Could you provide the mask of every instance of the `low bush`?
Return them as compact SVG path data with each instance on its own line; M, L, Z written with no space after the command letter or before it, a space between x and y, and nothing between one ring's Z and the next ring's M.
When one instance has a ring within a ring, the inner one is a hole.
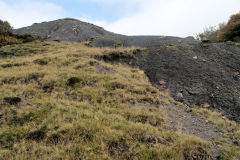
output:
M69 86L73 87L74 85L81 82L83 80L77 77L72 77L68 79L66 85Z
M46 127L45 126L41 128L28 133L26 137L27 140L30 140L39 141L45 138L46 132Z
M218 40L221 41L240 41L240 13L236 14L235 14L231 16L229 21L228 22L226 26L220 33L219 38Z
M197 35L197 39L202 41L205 42L203 41L207 42L205 41L217 42L219 40L219 36L222 30L225 28L226 24L225 23L221 23L217 26L212 26L205 28L203 32L198 34Z
M37 36L35 36L28 34L16 34L12 33L12 31L13 27L6 21L4 21L0 20L0 47L7 45L18 44L30 42L37 40L41 40L41 38Z
M229 20L226 24L224 23L219 24L219 26L217 27L213 26L203 29L205 30L201 33L197 34L197 39L202 40L209 40L213 42L222 42L231 41L235 41L239 42L240 40L240 13L239 13L231 16Z
M11 104L9 105L14 105L20 103L21 102L21 98L17 97L5 97L4 100L5 102Z
M20 39L17 39L17 38L6 35L0 35L0 47L7 45L18 44L20 44L24 42Z
M37 59L33 61L35 64L43 65L47 65L48 63L49 62L45 59Z

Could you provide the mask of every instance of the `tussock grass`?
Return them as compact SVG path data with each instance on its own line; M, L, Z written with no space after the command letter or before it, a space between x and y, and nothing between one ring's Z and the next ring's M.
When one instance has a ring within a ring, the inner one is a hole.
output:
M166 159L177 160L198 159L196 160L209 159L213 159L210 152L211 148L210 143L196 137L177 133L165 130L163 126L166 120L165 115L157 108L131 109L131 106L136 104L167 105L173 102L168 100L168 96L158 90L149 83L143 71L137 68L132 68L123 64L110 64L95 58L108 54L117 53L123 53L129 55L135 53L136 48L93 48L88 47L83 44L62 42L34 42L26 44L7 46L0 49L0 76L0 159L97 159L123 159L162 160ZM22 100L12 104L6 102L6 97L18 97ZM101 74L97 68L96 64L107 70L109 74ZM4 67L4 64L26 64L12 67Z

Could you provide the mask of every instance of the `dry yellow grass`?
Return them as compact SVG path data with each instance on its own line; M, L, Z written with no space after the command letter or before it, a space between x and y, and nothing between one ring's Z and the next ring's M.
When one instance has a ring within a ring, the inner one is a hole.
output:
M121 159L162 160L179 160L190 159L194 157L198 159L212 159L210 151L210 143L195 137L168 131L162 127L166 119L165 115L157 108L133 110L131 106L138 103L156 105L168 105L172 99L166 100L168 96L158 90L149 83L143 71L137 68L132 68L126 65L120 64L110 64L93 58L97 55L108 54L114 51L131 54L136 48L91 48L78 43L56 42L34 42L26 44L10 46L6 46L0 49L0 54L5 55L0 58L0 141L0 159ZM15 99L20 97L20 102Z

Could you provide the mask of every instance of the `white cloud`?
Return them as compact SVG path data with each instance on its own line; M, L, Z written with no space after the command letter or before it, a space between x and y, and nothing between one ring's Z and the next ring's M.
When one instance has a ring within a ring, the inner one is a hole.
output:
M111 23L100 21L88 20L91 22L102 26L108 30L118 33L129 35L157 35L186 36L194 36L198 33L202 31L204 27L216 25L220 23L228 20L229 16L240 11L240 0L167 0L169 1L161 0L149 0L145 1L139 0L135 0L139 6L139 11L132 15L124 17L116 21ZM101 0L104 1L110 1L108 0Z
M15 28L17 28L30 25L34 23L45 21L54 20L63 17L64 11L61 7L56 5L52 3L44 2L40 2L28 0L20 0L16 2L12 3L9 1L11 3L7 3L4 1L0 0L0 12L1 10L0 19L1 19L9 21L14 27Z
M228 20L229 16L240 11L240 0L69 0L68 3L80 1L93 2L105 6L115 7L122 8L126 14L122 14L122 18L118 19L113 22L104 21L100 21L96 19L79 18L82 20L96 24L103 27L108 30L117 33L129 35L162 35L179 36L183 37L188 36L194 36L208 26L213 26ZM31 25L32 23L53 20L64 17L66 14L63 8L53 3L28 0L6 0L0 0L0 19L7 20L16 28ZM132 11L137 10L135 13L128 14L130 8L136 8ZM75 15L76 18L79 15Z

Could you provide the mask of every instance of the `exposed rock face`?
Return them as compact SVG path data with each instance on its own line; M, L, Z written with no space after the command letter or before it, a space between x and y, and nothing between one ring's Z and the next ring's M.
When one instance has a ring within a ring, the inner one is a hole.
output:
M142 67L152 83L158 85L160 80L166 81L166 88L170 89L172 95L176 100L180 100L184 103L190 106L195 105L200 106L205 104L209 104L211 109L222 112L230 118L239 122L240 122L240 47L236 45L231 45L224 43L211 43L207 48L198 43L193 44L175 44L175 49L173 50L163 46L158 49L152 50L145 61L141 63L141 68ZM180 92L184 96L180 98ZM192 58L196 56L197 58Z
M117 34L106 31L102 28L89 23L82 22L78 20L74 19L66 18L67 19L62 19L50 22L36 23L31 26L18 29L14 30L15 33L30 33L39 36L45 40L59 40L63 41L80 42L89 40L92 38L102 37L106 37L110 39Z
M28 33L40 36L42 39L51 41L54 40L68 41L73 42L77 42L90 41L91 45L99 47L110 46L138 46L145 47L154 46L158 47L160 45L164 43L169 43L180 40L184 42L187 41L193 41L194 38L188 37L184 39L175 37L153 36L126 36L109 32L98 26L75 19L65 18L67 19L61 19L54 21L40 23L36 23L31 26L26 27L14 30L13 32L22 34L23 33Z
M91 45L96 46L115 46L116 44L124 46L135 46L144 47L149 50L149 54L146 56L136 55L137 59L130 64L136 65L143 69L152 83L166 89L170 89L172 96L177 100L180 98L182 102L190 106L195 105L201 106L208 103L211 109L221 111L230 118L239 122L240 122L240 48L239 44L232 43L204 43L195 40L191 37L184 38L157 36L127 36L115 34L104 30L103 28L95 26L91 24L72 19L64 19L45 23L35 24L31 26L15 30L18 33L30 33L38 35L47 40L55 40L70 41L74 42L91 41Z

